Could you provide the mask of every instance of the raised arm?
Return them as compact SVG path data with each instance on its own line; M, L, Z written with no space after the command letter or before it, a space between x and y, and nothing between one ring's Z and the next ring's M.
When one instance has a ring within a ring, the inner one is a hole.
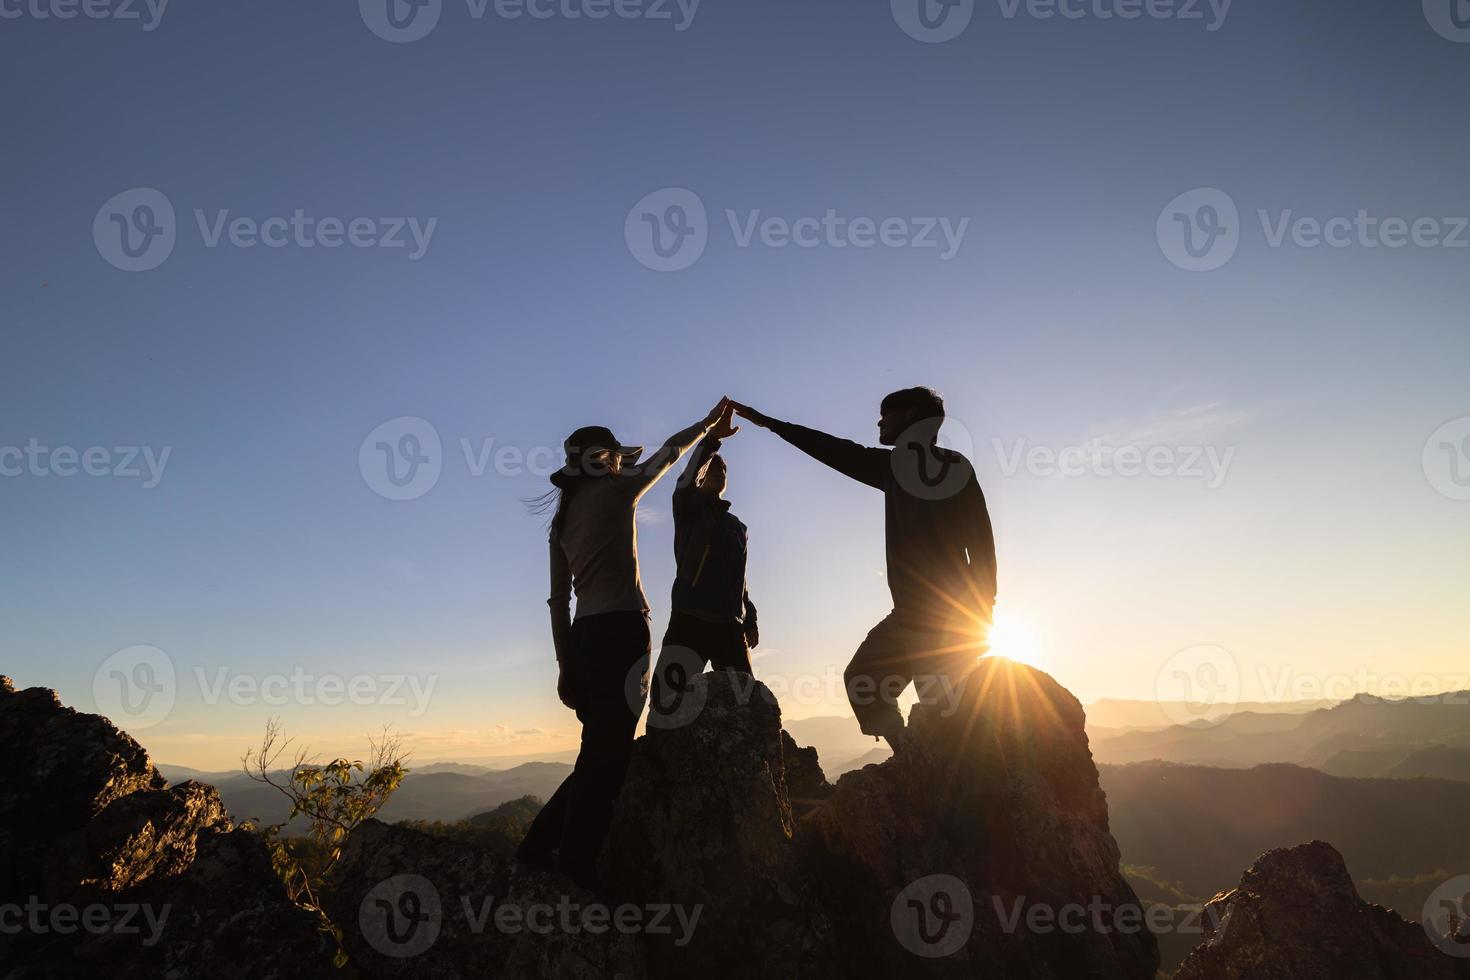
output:
M681 456L713 426L725 412L728 400L723 398L705 418L669 437L662 446L637 464L636 471L629 475L634 481L637 496L643 494L667 472Z
M851 478L875 488L882 489L890 467L890 451L882 448L868 447L815 430L769 417L747 406L735 403L735 413L755 424L769 429L789 443L821 462Z
M676 481L676 486L673 496L673 509L676 514L683 512L694 498L696 491L696 482L699 471L710 457L719 451L723 440L737 433L740 429L732 424L733 405L728 405L716 423L696 445L689 454L684 469Z

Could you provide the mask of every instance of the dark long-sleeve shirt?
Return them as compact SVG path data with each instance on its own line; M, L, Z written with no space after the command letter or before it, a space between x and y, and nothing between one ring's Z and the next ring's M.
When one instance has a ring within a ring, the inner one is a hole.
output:
M990 623L997 590L994 537L985 499L971 463L961 454L932 445L907 445L891 449L865 446L792 423L770 420L769 429L791 444L843 474L885 493L886 572L896 616L911 627L930 630L969 629Z
M757 610L750 601L746 581L747 527L730 512L730 502L700 492L695 484L699 471L713 454L718 453L721 443L712 435L707 435L693 448L673 495L674 538L676 573L672 593L673 609L712 621L754 625Z

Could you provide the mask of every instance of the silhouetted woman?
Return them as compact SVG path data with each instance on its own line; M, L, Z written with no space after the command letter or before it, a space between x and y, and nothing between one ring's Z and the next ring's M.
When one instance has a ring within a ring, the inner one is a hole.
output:
M650 648L649 609L639 577L635 513L638 501L725 412L724 399L703 420L676 434L640 464L641 447L624 447L605 426L579 428L565 441L566 465L551 478L556 506L550 533L551 607L552 632L559 668L558 695L582 723L581 746L574 769L535 819L517 853L521 864L534 867L555 866L586 887L596 887L595 865L626 770L638 717L642 713ZM569 610L572 592L576 595L575 619Z

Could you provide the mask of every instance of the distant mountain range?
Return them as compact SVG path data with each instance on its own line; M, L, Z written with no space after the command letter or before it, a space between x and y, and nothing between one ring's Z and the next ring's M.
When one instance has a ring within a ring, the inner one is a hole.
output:
M1371 900L1378 880L1432 872L1459 854L1433 831L1446 811L1457 815L1462 839L1464 818L1470 814L1470 693L1429 700L1390 701L1365 695L1321 708L1308 701L1234 712L1219 722L1126 731L1088 724L1092 752L1102 771L1126 865L1155 869L1162 887L1201 898L1229 885L1256 855L1283 842L1321 837L1340 847ZM502 769L471 761L415 764L381 814L383 820L460 821L526 795L548 800L572 769L565 761L533 761ZM787 722L786 728L799 745L816 747L824 774L833 782L845 772L885 761L891 754L885 744L864 736L850 716L823 716ZM158 768L172 782L193 779L215 785L234 819L284 820L289 808L283 795L236 772L213 773L164 764ZM1163 707L1143 702L1104 701L1088 709L1115 726L1144 723ZM1218 832L1198 833L1202 823L1219 825ZM1463 783L1450 788L1422 777ZM1361 864L1370 853L1383 859ZM1387 833L1390 843L1373 844Z
M1394 908L1414 919L1432 888L1470 867L1470 782L1430 779L1344 778L1293 765L1275 764L1246 769L1225 769L1154 762L1100 767L1101 784L1108 797L1111 828L1128 866L1151 870L1151 878L1197 900L1231 887L1243 854L1261 850L1261 841L1329 840L1343 855L1365 898Z
M413 768L380 813L380 819L390 822L405 820L437 820L451 822L469 818L526 795L547 800L570 772L572 766L558 762L530 762L505 770L494 770L472 764L436 763ZM162 765L157 768L172 782L191 779L215 785L231 817L238 822L249 819L271 824L283 822L289 813L289 803L275 788L253 781L241 773L206 773L184 767ZM284 782L286 773L278 774Z
M1089 734L1105 733L1114 735L1132 731L1154 731L1173 727L1185 719L1212 722L1228 715L1241 713L1295 715L1335 705L1339 701L1323 699L1277 702L1241 702L1207 705L1183 702L1167 702L1115 699L1101 699L1084 706Z
M507 769L475 762L408 763L410 771L379 815L384 821L415 820L457 822L527 795L547 800L571 771L575 752L554 754L569 761L526 761ZM863 735L852 717L830 716L792 721L785 726L800 745L818 747L822 768L830 781L847 771L887 759L892 754L885 744ZM234 820L257 819L269 825L285 820L290 805L278 791L250 779L240 772L210 772L179 765L161 764L157 768L171 783L194 780L215 785Z
M1326 708L1288 714L1240 710L1215 723L1201 722L1155 730L1138 730L1117 734L1090 728L1092 754L1099 763L1121 764L1154 760L1224 767L1240 768L1275 762L1293 763L1347 775L1383 775L1420 752L1439 746L1470 750L1470 692L1459 692L1428 699L1387 700L1366 694ZM1454 759L1432 755L1403 769L1402 775L1417 775L1419 765L1449 765L1449 772L1457 771Z

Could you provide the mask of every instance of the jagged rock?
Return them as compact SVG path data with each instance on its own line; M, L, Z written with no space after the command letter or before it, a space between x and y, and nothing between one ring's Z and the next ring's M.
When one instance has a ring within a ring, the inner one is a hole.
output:
M700 916L691 941L679 946L672 936L650 935L644 939L653 976L715 975L784 978L797 976L813 941L793 841L794 823L786 774L801 773L809 793L821 776L814 754L787 759L783 742L796 748L782 731L778 704L767 688L747 674L712 672L693 677L684 701L697 707L670 727L654 727L637 742L604 854L604 878L616 899L646 906L668 905Z
M350 957L363 976L405 978L543 977L634 980L645 975L634 939L613 931L595 933L583 927L582 912L599 900L560 875L512 870L475 845L369 820L354 832L336 871L326 907L343 930Z
M1341 855L1328 843L1317 841L1272 851L1260 857L1242 877L1238 888L1214 897L1205 910L1206 939L1191 952L1174 976L1178 980L1271 980L1287 976L1296 980L1464 980L1470 976L1470 960L1453 958L1434 947L1420 924L1408 922L1392 911L1361 900Z
M195 858L198 835L205 831L228 831L231 823L215 787L191 781L172 788L142 790L113 800L87 824L67 834L57 835L54 844L43 851L46 863L43 874L49 894L59 900L67 896L69 888L118 892L141 885L156 876L175 876L186 871Z
M831 951L849 975L899 975L919 968L925 976L1036 978L1153 978L1159 962L1156 939L1147 931L1138 899L1119 871L1119 850L1109 831L1107 808L1084 731L1084 713L1077 700L1045 673L1000 659L986 658L947 703L919 704L911 715L908 744L892 760L843 775L824 808L801 826L803 864L836 939Z
M6 779L0 783L0 826L12 827L18 836L50 835L82 826L113 801L137 791L163 788L167 784L152 766L144 748L101 716L81 713L62 705L54 691L35 687L16 692L7 677L0 691L0 744L6 747Z
M835 789L827 780L820 766L817 749L809 747L800 747L786 731L781 730L782 755L788 794L793 814L799 819L805 816L821 805Z
M330 954L313 918L290 903L259 837L233 830L215 788L191 781L170 789L138 743L103 718L62 706L54 692L42 689L15 690L8 678L0 678L0 742L6 749L7 774L0 786L0 905L17 905L24 915L20 932L0 932L0 977L17 978L107 975L115 978L316 976L330 973Z

